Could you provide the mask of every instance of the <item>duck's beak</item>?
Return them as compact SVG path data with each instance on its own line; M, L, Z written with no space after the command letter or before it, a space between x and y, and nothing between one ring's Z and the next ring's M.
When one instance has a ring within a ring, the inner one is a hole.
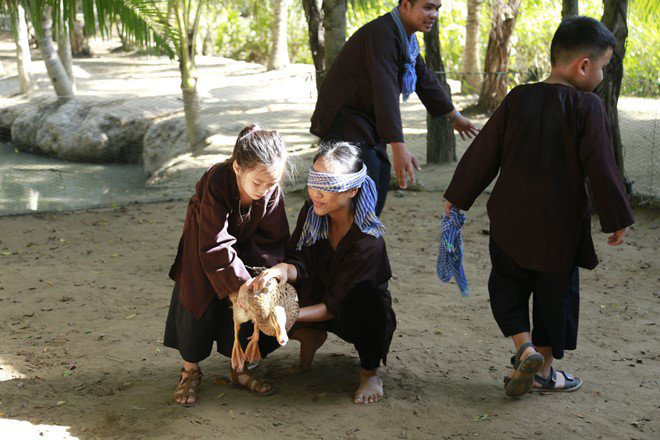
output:
M276 339L281 346L285 346L289 339L286 329L286 312L282 306L275 306L272 314L271 315L271 322L275 329Z

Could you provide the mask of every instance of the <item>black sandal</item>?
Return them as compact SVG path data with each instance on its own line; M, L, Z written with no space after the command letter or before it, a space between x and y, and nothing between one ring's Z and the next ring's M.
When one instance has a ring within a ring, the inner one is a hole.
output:
M539 388L534 387L531 391L538 392L570 392L577 391L582 385L583 381L580 379L575 377L569 373L560 370L556 370L552 366L549 377L545 378L537 374L533 378L542 386ZM557 378L557 372L561 373L565 378L565 384L563 388L556 388Z
M542 354L537 352L529 355L523 361L519 358L528 347L534 347L532 343L525 343L520 348L516 354L511 358L511 362L515 370L512 377L504 377L505 391L506 395L510 397L518 397L527 393L532 387L534 378L543 366L545 360Z

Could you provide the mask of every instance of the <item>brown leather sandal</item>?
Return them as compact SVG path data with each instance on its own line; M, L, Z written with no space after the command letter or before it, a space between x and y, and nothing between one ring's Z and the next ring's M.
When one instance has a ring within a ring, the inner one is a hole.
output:
M191 407L197 404L199 399L197 395L197 390L201 383L203 375L201 369L199 368L192 370L186 370L183 367L181 370L180 381L174 392L175 403L185 407ZM177 402L177 399L183 397L187 401L189 397L195 397L194 401L189 403L183 403ZM184 378L183 376L184 371L188 375Z
M230 370L230 375L232 384L237 387L246 389L254 394L259 397L263 397L271 395L275 392L275 388L268 382L264 380L254 377L247 371L247 367L244 371L239 372L232 368ZM240 376L244 376L247 375L248 379L245 384L241 384L238 378ZM271 385L270 389L263 391L259 391L265 385Z

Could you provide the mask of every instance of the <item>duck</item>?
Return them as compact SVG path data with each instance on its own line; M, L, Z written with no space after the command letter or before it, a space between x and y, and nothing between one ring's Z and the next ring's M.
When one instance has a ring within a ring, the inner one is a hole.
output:
M237 292L231 293L229 296L232 306L234 325L234 340L231 359L231 365L233 369L242 370L246 359L251 363L261 358L258 343L260 331L269 336L274 336L280 345L285 346L289 339L288 333L298 317L300 309L297 292L293 286L289 284L280 285L276 279L270 279L262 289L252 290L245 285ZM241 346L238 335L242 324L249 321L253 322L254 331L244 352Z

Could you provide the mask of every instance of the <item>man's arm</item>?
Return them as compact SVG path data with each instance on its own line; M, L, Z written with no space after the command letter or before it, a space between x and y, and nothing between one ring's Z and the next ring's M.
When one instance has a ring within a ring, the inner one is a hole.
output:
M454 107L452 103L451 97L447 91L441 84L434 72L427 68L421 55L417 56L416 63L417 83L416 92L429 113L434 117L445 116L454 129L459 132L462 139L471 138L477 134L479 130L471 121L460 114Z

